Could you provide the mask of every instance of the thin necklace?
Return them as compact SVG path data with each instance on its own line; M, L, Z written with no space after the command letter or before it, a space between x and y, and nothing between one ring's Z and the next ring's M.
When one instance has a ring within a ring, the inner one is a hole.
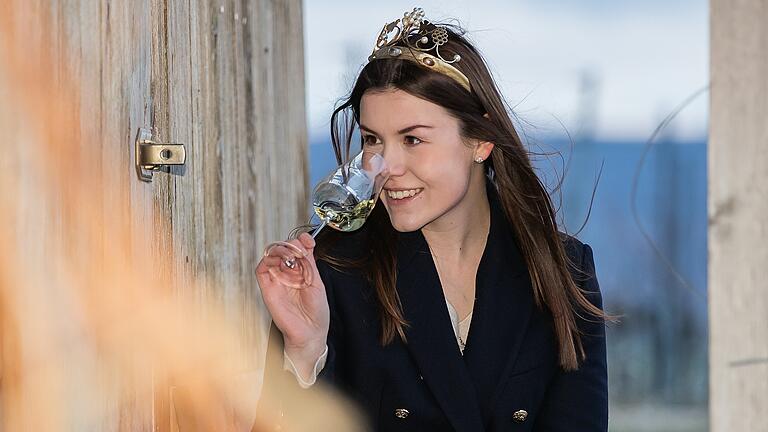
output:
M466 346L466 342L462 336L461 331L461 324L469 318L472 314L472 312L470 312L470 314L462 320L458 322L457 331L457 336L459 340L459 344L461 348L462 352Z

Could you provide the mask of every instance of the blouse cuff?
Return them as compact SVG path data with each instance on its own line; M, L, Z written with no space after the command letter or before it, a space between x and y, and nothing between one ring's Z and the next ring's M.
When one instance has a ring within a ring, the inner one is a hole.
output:
M291 372L297 379L300 386L305 389L313 385L316 381L318 375L325 365L328 353L328 346L326 345L324 350L316 362L311 376L306 381L302 378L296 367L285 351L284 352L284 356L283 369Z

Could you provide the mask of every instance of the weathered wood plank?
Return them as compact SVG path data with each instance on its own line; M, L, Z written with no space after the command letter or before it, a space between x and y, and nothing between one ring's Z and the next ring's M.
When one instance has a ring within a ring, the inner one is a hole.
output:
M238 379L257 394L268 320L253 271L266 243L283 237L306 217L307 144L305 123L301 1L248 0L215 2L203 0L160 0L84 2L73 0L52 1L13 1L14 21L19 23L11 38L38 47L46 40L51 58L50 79L55 83L69 83L77 94L67 95L72 123L77 125L77 152L82 152L82 178L70 178L73 188L93 187L93 201L100 210L91 224L102 229L114 220L131 227L126 256L166 257L171 266L140 270L170 272L179 297L200 298L198 313L205 315L211 298L224 307L231 322L236 323L253 357ZM67 419L51 419L73 430L130 431L168 430L171 426L170 386L184 387L146 369L134 371L141 376L113 373L91 351L68 373L99 381L93 388L105 387L105 396L94 403L94 393L75 388L61 406L91 407L92 412L105 414L97 425L73 408ZM61 222L66 215L55 213L60 207L53 196L51 203L37 197L18 207L13 217L27 262L44 262L50 248L64 248L81 234ZM186 168L155 174L152 184L136 179L133 142L139 127L154 127L158 141L185 143L188 155ZM0 165L6 173L18 170L17 196L38 196L34 171L24 159L30 157L24 145L5 148ZM0 106L0 124L11 137L6 142L22 142L28 123L5 105ZM115 247L106 235L97 247L82 256L101 256ZM143 393L154 378L156 393L154 402ZM11 94L6 81L0 69L0 95ZM193 282L202 279L209 283L202 288Z
M768 418L764 411L768 403L768 265L768 145L768 79L768 5L763 0L711 0L711 113L709 155L709 272L710 364L710 422L712 431L768 430Z
M64 172L77 165L76 176L68 176L60 189L66 191L87 185L92 188L91 203L101 210L90 222L98 228L112 222L114 214L128 215L136 238L125 254L146 254L146 245L152 243L152 226L154 222L153 194L135 179L131 141L137 128L147 124L150 72L151 26L149 22L149 2L84 2L64 0L59 2L19 1L5 4L14 14L15 31L6 26L3 30L18 50L28 49L31 57L39 56L39 68L49 68L46 82L39 81L39 88L52 88L50 104L67 103L67 117L45 118L24 118L33 110L2 119L1 125L28 125L28 130L40 133L53 133L78 144L75 149L69 148L79 159L61 153L59 146L41 147L69 165L60 169ZM138 395L151 381L151 376L116 375L90 351L84 338L72 342L66 358L48 359L65 367L71 387L66 394L51 393L58 399L48 408L53 411L58 407L66 412L50 430L152 431L152 400ZM15 223L20 231L35 234L22 240L31 253L22 255L26 264L56 259L45 272L52 294L60 281L55 279L65 261L56 256L57 251L70 251L69 259L102 256L114 239L102 238L95 250L79 251L81 237L87 237L93 233L71 231L80 216L70 209L78 203L62 203L64 196L45 196L53 191L39 190L36 179L40 175L23 155L27 143L40 143L19 132L7 140L18 144L5 148L21 169L18 197L29 196L29 207L20 208ZM51 302L50 306L41 303L40 308L61 306L61 310L49 319L54 323L78 311L70 305ZM101 398L95 391L101 387L110 397ZM49 131L55 124L67 130ZM94 416L102 419L101 423L93 424ZM101 418L92 413L105 413ZM77 363L66 363L77 358Z
M165 35L167 79L152 88L168 87L165 96L153 92L153 98L166 97L168 102L156 102L157 106L167 105L167 114L155 113L156 125L163 140L185 143L189 151L185 173L159 178L157 193L162 218L171 222L174 252L177 264L174 273L178 279L203 278L210 283L208 292L178 294L214 299L229 311L229 318L239 327L253 354L251 367L238 379L258 395L269 317L261 300L254 270L266 244L287 235L292 228L305 220L308 195L305 186L308 176L304 95L303 46L301 1L243 1L167 0ZM164 76L161 70L153 78L153 82Z

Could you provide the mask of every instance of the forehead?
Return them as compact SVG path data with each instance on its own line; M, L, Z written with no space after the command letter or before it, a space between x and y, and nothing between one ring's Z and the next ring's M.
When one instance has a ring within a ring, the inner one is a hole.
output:
M456 121L443 107L400 90L387 90L385 91L368 91L362 96L360 109L361 123L365 126L380 132L400 129L415 124L422 124L441 127Z

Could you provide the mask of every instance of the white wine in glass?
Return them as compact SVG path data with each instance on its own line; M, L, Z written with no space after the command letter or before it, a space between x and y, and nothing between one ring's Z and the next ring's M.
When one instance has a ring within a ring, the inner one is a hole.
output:
M372 211L389 173L383 157L377 153L363 150L348 162L338 167L314 187L312 203L315 212L322 222L314 231L313 238L327 225L337 230L347 232L359 229ZM264 256L279 256L280 260L275 272L269 272L286 285L297 288L310 285L313 279L311 269L302 250L289 242L280 241L270 244L265 251Z

